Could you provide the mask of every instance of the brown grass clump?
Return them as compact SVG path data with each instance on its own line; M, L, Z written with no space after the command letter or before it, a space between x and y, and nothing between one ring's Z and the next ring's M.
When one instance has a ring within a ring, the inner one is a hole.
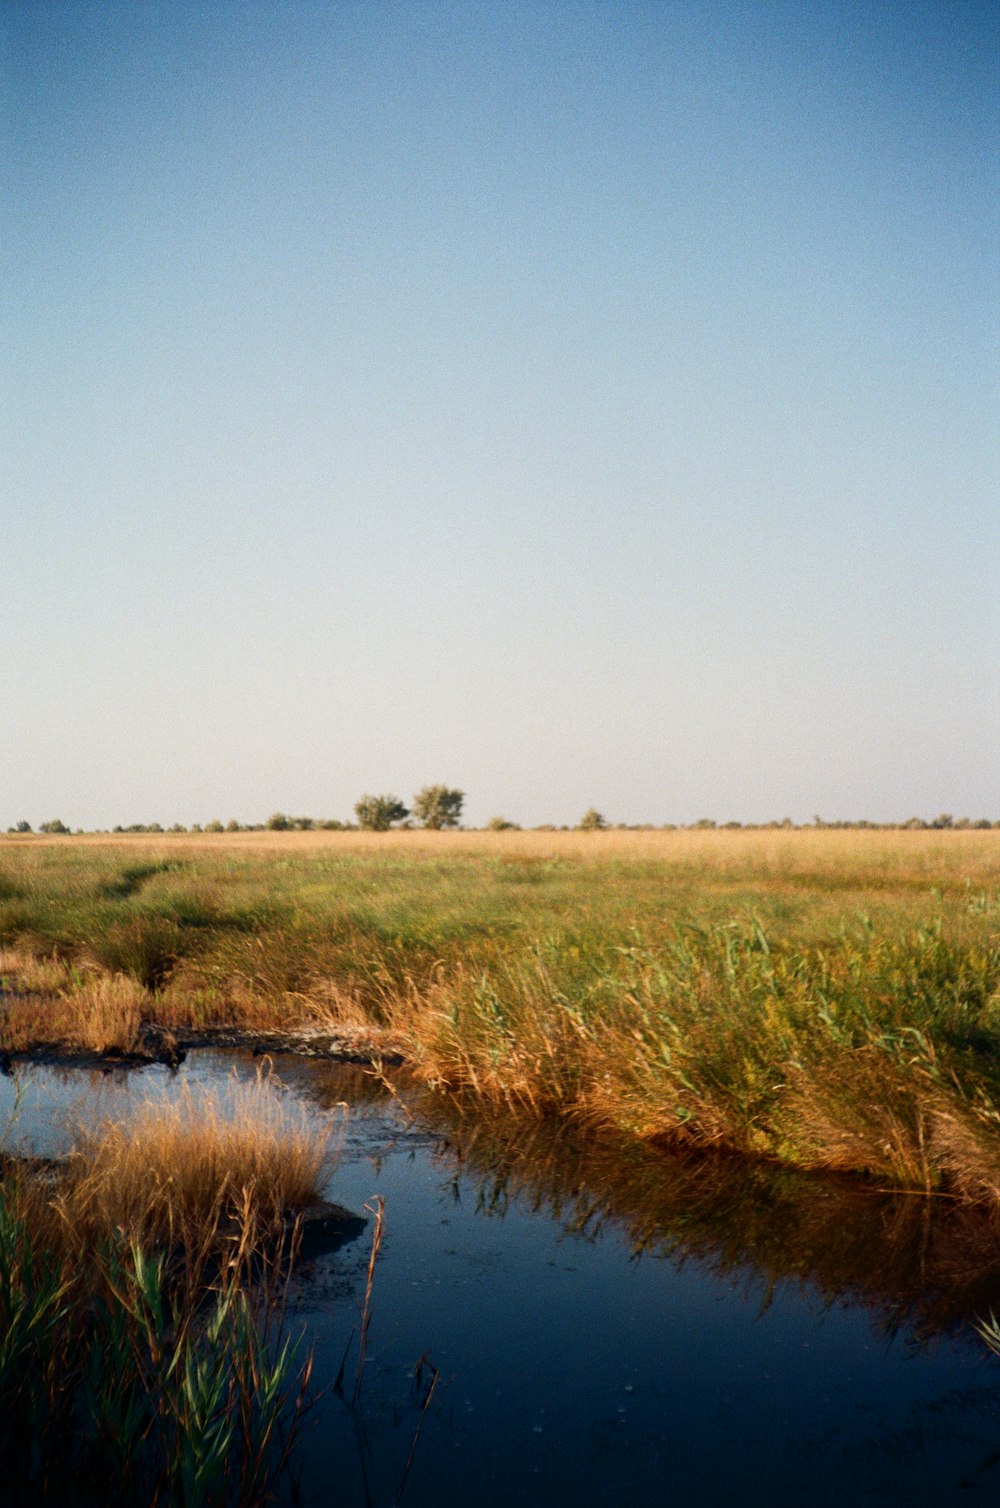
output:
M789 1069L783 1121L790 1140L784 1155L797 1165L832 1172L861 1172L893 1184L929 1193L941 1189L966 1201L1000 1210L1000 1115L987 1095L962 1093L956 1081L935 1072L935 1065L901 1061L876 1046L830 1053L807 1072L799 1068Z
M53 994L65 987L68 976L66 965L56 957L36 957L20 948L0 948L0 979L5 985L5 990L18 994Z
M319 1130L299 1103L280 1095L262 1078L227 1088L224 1094L185 1088L174 1103L148 1104L126 1122L111 1122L82 1135L58 1179L50 1204L70 1242L89 1248L116 1231L141 1244L191 1247L207 1232L224 1231L228 1221L244 1224L249 1208L259 1229L276 1226L284 1216L313 1204L328 1174L331 1160L330 1133Z
M0 979L5 983L0 1000L0 1048L20 1051L44 1043L72 1042L75 1046L99 1053L115 1050L130 1053L137 1046L141 1024L151 1002L148 992L129 975L74 968L58 957L36 958L18 949L0 950Z
M935 1148L935 1126L942 1097L925 1071L902 1072L896 1062L876 1047L841 1049L807 1071L791 1069L786 1097L787 1123L794 1128L796 1160L806 1166L833 1172L865 1172L915 1190L931 1191L940 1181L940 1168Z
M112 1048L127 1052L134 1050L137 1044L144 1010L149 1000L148 993L135 981L124 974L94 975L69 996L61 998L64 1006L70 1007L77 1022L75 1035L82 1046L97 1052L105 1052Z

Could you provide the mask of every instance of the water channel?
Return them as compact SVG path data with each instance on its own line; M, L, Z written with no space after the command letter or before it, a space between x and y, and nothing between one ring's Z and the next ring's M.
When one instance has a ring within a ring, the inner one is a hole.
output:
M1000 1367L975 1334L974 1320L1000 1307L1000 1255L982 1218L939 1202L721 1160L694 1161L581 1141L549 1128L464 1117L401 1084L391 1088L360 1068L286 1056L273 1059L273 1092L294 1095L337 1139L339 1153L325 1196L366 1219L345 1229L345 1240L301 1258L289 1318L315 1348L318 1397L301 1447L299 1502L365 1508L527 1503L556 1508L635 1508L640 1505L947 1504L994 1500L1000 1490ZM0 1084L0 1117L8 1143L48 1156L66 1149L79 1122L127 1115L135 1102L255 1075L261 1065L247 1053L201 1051L173 1073L162 1067L110 1071L26 1066ZM353 1409L331 1389L358 1315L371 1241L370 1203L376 1194L385 1201L385 1238L379 1259L360 1406Z

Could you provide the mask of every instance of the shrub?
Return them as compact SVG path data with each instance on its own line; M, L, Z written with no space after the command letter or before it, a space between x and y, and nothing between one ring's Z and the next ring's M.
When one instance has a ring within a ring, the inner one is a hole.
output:
M602 830L607 828L608 824L606 819L597 809L591 808L582 817L578 825L579 830L586 831Z

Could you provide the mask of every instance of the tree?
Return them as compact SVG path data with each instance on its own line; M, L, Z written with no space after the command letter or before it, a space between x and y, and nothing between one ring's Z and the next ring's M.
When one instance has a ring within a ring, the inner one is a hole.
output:
M423 788L414 798L413 814L424 828L435 830L454 828L459 825L464 797L464 792L456 789L450 789L440 783Z
M355 804L354 809L360 829L371 831L386 831L396 822L403 821L410 813L395 795L381 795L375 796L365 793Z
M485 831L521 831L519 824L508 820L501 816L496 816L489 819L486 825Z
M54 819L44 822L40 826L40 832L44 834L70 834L70 829L59 819Z
M23 834L32 832L32 825L26 820L20 820L9 831Z
M283 831L288 831L291 825L290 820L284 813L278 812L273 814L267 819L266 826L266 830Z
M588 831L593 831L606 829L608 825L606 818L595 809L591 808L582 817L578 825L579 830Z

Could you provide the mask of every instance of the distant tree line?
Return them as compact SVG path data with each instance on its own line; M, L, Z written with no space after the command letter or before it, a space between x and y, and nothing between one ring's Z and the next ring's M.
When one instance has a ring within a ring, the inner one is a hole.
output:
M276 811L264 823L241 823L234 818L225 823L218 819L186 826L177 822L167 828L156 822L118 825L109 830L113 834L160 834L282 831L386 831L392 829L454 830L460 827L465 792L435 783L416 793L409 809L395 794L362 795L354 805L355 821L290 815ZM867 820L825 820L817 815L808 823L795 823L788 817L757 823L702 818L688 824L640 824L610 823L600 811L590 807L575 825L536 824L533 831L727 831L804 830L808 829L893 831L908 830L977 830L1000 829L1000 820L972 819L945 813L928 820L915 816L901 822L879 822ZM484 824L483 831L521 831L521 825L502 816L493 816ZM39 823L39 834L69 835L73 831L59 818ZM31 834L36 830L23 818L6 829L9 834Z

